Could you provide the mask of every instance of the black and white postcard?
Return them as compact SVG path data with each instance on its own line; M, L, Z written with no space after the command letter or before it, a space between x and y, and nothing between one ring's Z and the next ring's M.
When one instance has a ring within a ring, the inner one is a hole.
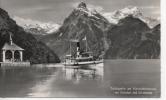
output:
M0 0L0 98L32 98L36 97L43 98L67 98L71 97L84 98L161 98L161 54L160 15L160 0Z

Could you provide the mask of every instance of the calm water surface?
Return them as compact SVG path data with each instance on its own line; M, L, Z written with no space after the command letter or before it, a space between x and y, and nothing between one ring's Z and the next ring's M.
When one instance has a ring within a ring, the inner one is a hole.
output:
M5 70L0 69L0 97L128 97L160 97L160 60L106 60L104 64L104 69L102 65L92 66L87 69L79 69L79 70L71 68L63 68L59 66L55 67L41 67L17 68ZM152 93L154 94L136 95L126 94L127 92L119 94L116 94L117 90L112 90L111 87L116 88L153 88L157 89Z
M105 95L104 91L105 92L103 84L102 85L103 79L103 68L103 65L93 66L91 68L85 69L79 69L79 70L71 68L61 68L49 67L51 68L43 67L37 68L33 67L27 68L21 68L4 70L0 69L0 97L104 97Z

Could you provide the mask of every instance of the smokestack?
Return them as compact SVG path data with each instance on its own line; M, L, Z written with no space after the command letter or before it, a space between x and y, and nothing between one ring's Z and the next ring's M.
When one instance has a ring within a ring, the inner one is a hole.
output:
M80 57L80 42L77 42L77 58Z

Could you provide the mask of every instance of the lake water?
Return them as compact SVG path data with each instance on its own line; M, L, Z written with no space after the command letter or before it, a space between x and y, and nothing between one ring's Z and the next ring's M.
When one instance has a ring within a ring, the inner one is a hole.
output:
M0 97L101 97L106 95L100 93L105 93L101 91L102 87L103 77L103 68L102 64L97 66L93 66L89 69L79 69L79 70L71 68L65 68L59 67L57 68L53 67L47 68L49 67L37 67L21 68L4 70L0 70Z
M109 92L107 93L113 94L112 97L140 97L142 98L147 97L145 98L153 97L155 98L160 97L160 75L161 75L160 60L158 59L148 59L126 60L120 59L122 60L105 60L104 65L104 81L105 85L108 85L105 87L110 87L107 91Z
M108 63L112 61L106 61L104 65L100 64L101 65L91 66L90 68L86 69L77 69L61 67L37 67L21 68L17 68L5 70L0 69L0 97L133 97L133 95L118 95L112 92L110 88L112 87L116 87L143 86L143 84L146 88L148 86L153 87L157 87L155 88L160 89L160 73L159 69L161 68L156 68L155 66L159 66L160 62L156 61L156 65L154 65L154 63L148 65L149 62L141 62L137 61L133 63L133 61L113 61L112 63ZM156 94L145 96L148 97L159 97L160 93L158 89ZM149 69L152 65L153 70L149 71ZM134 97L142 97L139 95L134 95ZM139 65L144 67L134 67ZM149 72L146 74L147 70ZM149 66L147 69L146 65L147 66ZM134 68L132 70L131 67L132 67ZM144 72L144 68L145 67L146 67ZM150 61L153 62L155 61ZM126 65L126 70L125 68ZM143 81L148 81L146 82Z

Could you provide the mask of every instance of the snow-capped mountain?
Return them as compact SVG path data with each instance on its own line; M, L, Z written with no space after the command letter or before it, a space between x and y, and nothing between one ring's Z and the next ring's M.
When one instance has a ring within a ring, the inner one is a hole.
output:
M30 32L33 34L42 35L49 34L54 32L58 30L60 26L60 25L55 23L49 22L42 22L34 20L21 18L21 17L16 16L12 19L15 19L17 24L23 27L25 31Z
M85 51L85 47L86 45L84 39L86 37L88 47L88 51L94 52L93 53L93 57L94 55L96 59L97 58L104 54L106 55L105 58L112 59L120 59L118 58L127 59L132 59L136 56L140 56L137 58L146 59L151 57L152 58L158 58L159 52L159 47L157 42L156 46L152 46L155 41L159 41L159 38L155 39L153 39L154 35L150 33L152 29L149 28L147 24L141 20L137 18L134 17L138 17L143 15L142 14L138 8L126 8L122 10L114 12L111 17L114 21L117 21L116 25L111 24L102 14L94 10L91 10L87 7L90 7L84 2L82 2L78 4L78 5L66 18L61 26L58 31L55 32L51 34L45 35L39 40L43 42L53 50L60 58L64 58L66 54L72 53L70 54L74 55L76 54L76 47L75 43L69 44L71 43L68 41L75 40L79 40L81 45L81 51ZM70 44L73 47L70 52L69 48ZM145 32L148 32L148 37L147 35ZM155 35L159 37L159 34ZM133 15L134 16L129 16L129 15ZM147 51L148 48L148 53ZM148 55L147 57L145 56Z
M123 9L115 11L111 13L107 12L109 13L103 13L103 16L107 18L110 22L110 23L115 24L116 24L120 21L119 20L131 15L136 18L138 18L142 20L143 22L147 23L150 28L152 28L160 23L161 22L157 19L149 17L144 16L141 11L142 10L138 8L133 6L128 6L130 7L127 7Z
M40 32L44 32L43 35L45 34L49 34L54 32L58 30L60 26L61 25L56 24L44 23L42 24L34 24L36 25L30 24L26 24L23 26L22 26L26 31L30 30L28 31L32 30L36 29L35 30ZM34 32L33 31L33 33L34 33Z
M73 9L73 11L67 16L62 25L57 32L43 36L42 39L39 40L43 41L46 44L61 57L63 58L66 54L70 52L69 48L68 50L70 40L79 40L81 43L81 50L84 51L85 51L85 42L83 39L86 37L87 42L89 51L91 51L93 52L95 57L97 57L101 55L102 51L104 51L104 46L105 44L103 43L104 37L104 31L108 25L110 25L109 21L99 13L98 12L94 10L90 10L85 2L80 2L77 7ZM74 55L76 51L77 50L73 48L72 53ZM72 47L76 46L73 43Z
M53 63L60 62L59 58L49 47L44 44L40 42L32 35L26 32L17 24L16 24L15 20L12 19L8 13L8 12L1 8L0 9L0 48L2 48L7 41L8 43L9 37L9 33L12 33L12 37L14 42L15 43L19 46L23 48L24 48L24 55L23 59L26 61L27 60L31 62L33 64L38 63L36 64L43 63Z
M79 4L77 8L74 9L77 11L79 11L85 13L90 17L94 17L98 19L100 19L95 15L99 13L94 9L90 9L92 8L87 7L86 3L83 2Z

